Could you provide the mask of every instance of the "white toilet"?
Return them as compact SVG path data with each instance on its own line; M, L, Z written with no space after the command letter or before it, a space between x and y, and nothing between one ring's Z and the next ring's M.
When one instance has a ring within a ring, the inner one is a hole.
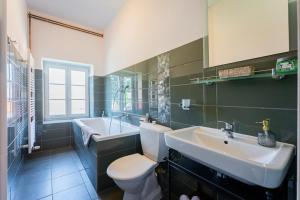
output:
M158 165L158 163L163 161L168 155L168 149L165 143L164 137L163 133L171 130L170 128L163 126L155 124L147 123L142 122L140 126L140 134L142 147L144 155L136 154L125 156L116 160L110 164L107 170L107 173L124 192L123 200L157 200L161 199L161 189L157 182L157 178L155 174L155 169Z

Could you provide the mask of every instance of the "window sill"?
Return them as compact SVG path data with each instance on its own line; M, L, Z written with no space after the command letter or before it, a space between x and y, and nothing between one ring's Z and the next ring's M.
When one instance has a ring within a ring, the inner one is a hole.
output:
M43 121L43 124L52 124L63 123L72 122L72 119L68 119L64 120L53 120Z

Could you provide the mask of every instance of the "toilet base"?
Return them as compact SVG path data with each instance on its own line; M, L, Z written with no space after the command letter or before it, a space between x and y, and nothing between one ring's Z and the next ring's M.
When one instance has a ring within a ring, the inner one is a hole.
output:
M117 181L115 179L116 184L122 189L124 190L124 193L123 200L160 200L162 196L161 191L161 189L157 181L157 176L156 178L155 172L153 172L149 174L146 179L143 180L143 182L136 182L136 189L129 189L125 187L131 184L127 182L127 184L123 182Z
M144 196L140 194L134 194L126 192L124 192L123 200L160 200L162 196L161 193L161 189L158 185L158 188L150 194L149 194L146 196Z

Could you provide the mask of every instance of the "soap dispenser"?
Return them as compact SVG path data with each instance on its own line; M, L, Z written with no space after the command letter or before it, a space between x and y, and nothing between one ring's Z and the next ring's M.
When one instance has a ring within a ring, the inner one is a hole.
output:
M266 119L261 122L257 122L257 123L262 124L263 133L259 132L258 134L257 141L258 139L258 144L262 146L269 147L275 147L276 145L275 135L270 130L270 119Z

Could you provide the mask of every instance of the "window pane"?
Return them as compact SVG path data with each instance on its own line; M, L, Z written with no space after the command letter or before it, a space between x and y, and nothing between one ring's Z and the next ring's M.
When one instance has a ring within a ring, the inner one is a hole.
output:
M65 84L65 69L51 68L49 68L49 83L61 84Z
M85 100L72 100L72 101L71 105L72 103L71 110L72 114L85 114L86 112L85 103L86 105Z
M72 86L71 89L71 98L74 99L85 99L85 86Z
M49 99L65 99L65 85L53 85L49 84Z
M85 85L86 73L83 71L73 71L72 69L71 74L71 84L74 85Z
M66 100L49 100L49 114L50 116L57 115L64 115L66 114L65 101Z

